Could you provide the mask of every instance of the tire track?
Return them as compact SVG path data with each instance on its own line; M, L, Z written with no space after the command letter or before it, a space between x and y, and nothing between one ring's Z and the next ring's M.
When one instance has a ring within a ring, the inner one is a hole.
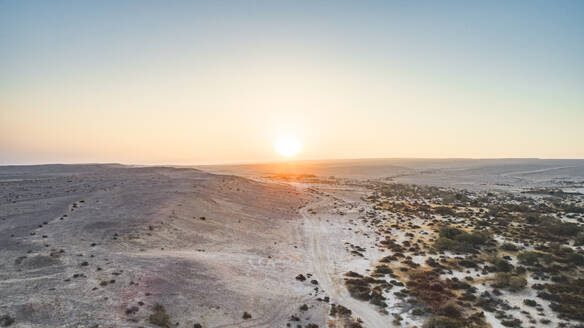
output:
M380 313L374 308L367 303L352 298L344 285L342 278L337 276L335 268L335 264L329 257L330 247L326 224L319 218L308 213L309 208L315 208L319 206L326 205L331 202L327 194L322 200L310 204L304 207L299 211L304 220L304 231L307 243L307 251L309 255L313 275L318 281L321 287L330 298L332 302L343 305L352 310L354 316L362 319L366 327L385 327L392 326L390 319Z

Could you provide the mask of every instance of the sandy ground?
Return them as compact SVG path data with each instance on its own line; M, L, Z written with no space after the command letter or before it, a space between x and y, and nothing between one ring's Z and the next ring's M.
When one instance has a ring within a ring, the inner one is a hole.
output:
M260 183L232 176L213 175L190 169L121 167L117 166L42 166L33 168L6 167L1 169L0 202L0 313L13 316L18 327L76 327L80 326L127 327L148 326L146 320L154 303L162 303L178 327L192 327L195 322L206 327L260 327L283 326L289 315L311 297L312 286L299 284L294 278L304 267L306 256L302 243L301 222L297 210L311 198L288 185ZM242 320L244 310L252 315L252 319ZM126 309L138 306L136 313L127 314Z

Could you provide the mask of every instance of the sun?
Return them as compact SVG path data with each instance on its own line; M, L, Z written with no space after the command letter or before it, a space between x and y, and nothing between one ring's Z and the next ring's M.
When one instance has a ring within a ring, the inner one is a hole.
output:
M297 155L301 150L301 144L299 140L294 136L280 136L275 140L274 144L274 148L277 153L282 156L287 157L291 157Z

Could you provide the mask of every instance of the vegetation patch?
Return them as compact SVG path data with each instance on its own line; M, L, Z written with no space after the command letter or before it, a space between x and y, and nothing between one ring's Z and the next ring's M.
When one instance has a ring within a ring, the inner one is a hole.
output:
M470 233L458 228L449 226L444 226L439 231L439 238L434 243L435 248L442 251L450 251L466 253L475 252L484 245L491 239L489 233L485 231L476 230Z
M527 281L524 277L512 274L508 272L497 272L494 279L493 287L500 288L504 288L515 292L524 289L527 285Z
M359 300L368 301L373 304L383 308L388 306L385 302L386 298L382 295L384 290L389 290L394 286L382 279L377 279L370 277L365 277L359 274L350 271L344 275L350 278L345 279L346 286L351 296Z
M159 303L156 303L153 307L153 312L149 317L149 322L155 325L162 327L169 328L171 324L170 323L170 318L166 311L165 307Z

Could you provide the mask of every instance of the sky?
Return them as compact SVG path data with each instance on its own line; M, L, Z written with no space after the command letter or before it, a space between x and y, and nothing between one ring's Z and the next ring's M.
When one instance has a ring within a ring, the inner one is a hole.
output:
M202 164L273 161L281 159L272 146L281 135L298 139L303 148L296 159L409 157L428 158L494 158L503 157L584 158L584 1L143 1L0 1L0 164L111 162L145 164Z

